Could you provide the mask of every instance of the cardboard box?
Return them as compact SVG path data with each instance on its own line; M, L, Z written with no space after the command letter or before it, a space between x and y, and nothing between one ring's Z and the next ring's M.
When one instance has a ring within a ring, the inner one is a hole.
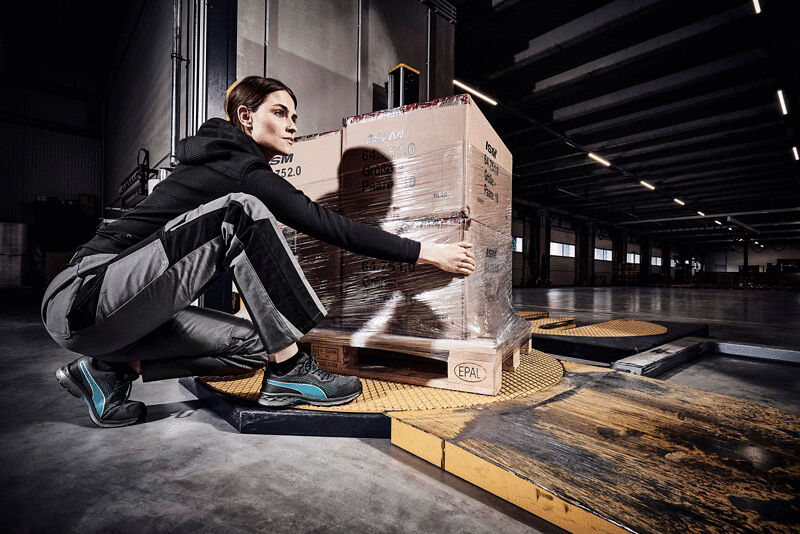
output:
M23 255L19 254L14 255L0 254L0 287L4 288L19 287L27 286L30 282L32 272L33 260L32 255L27 254Z
M340 210L339 193L339 183L341 144L341 133L337 131L297 138L295 143L293 153L287 156L276 156L269 162L272 169L303 192L312 200L334 211ZM294 229L286 227L283 232L288 244L297 258L306 277L331 316L337 316L336 310L339 300L341 268L340 263L340 248L315 239Z
M284 156L275 156L269 162L273 171L284 178L297 188L301 190L313 200L322 204L336 212L339 208L339 178L341 163L341 147L342 135L340 131L334 131L296 138L292 154Z
M389 110L351 117L343 120L341 213L356 220L379 221L405 219L467 217L496 230L511 234L511 154L469 95L458 95Z
M434 338L459 339L494 338L515 313L511 304L511 236L477 222L466 219L418 219L420 220L387 222L382 226L388 231L427 243L442 244L467 240L473 242L477 263L476 271L468 277L444 272L430 265L412 265L373 259L347 252L342 253L342 281L341 323L344 330Z
M0 254L5 255L25 255L32 254L32 249L30 235L30 229L29 224L8 222L0 222Z

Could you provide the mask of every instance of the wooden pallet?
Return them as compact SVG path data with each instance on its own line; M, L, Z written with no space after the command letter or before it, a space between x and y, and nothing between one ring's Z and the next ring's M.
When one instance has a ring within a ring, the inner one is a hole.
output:
M495 395L501 390L503 370L516 370L519 365L521 352L530 351L530 333L522 330L513 338L498 345L493 339L456 340L434 339L382 334L370 334L314 329L299 342L317 361L322 368L336 373L480 394ZM527 328L527 322L520 326Z

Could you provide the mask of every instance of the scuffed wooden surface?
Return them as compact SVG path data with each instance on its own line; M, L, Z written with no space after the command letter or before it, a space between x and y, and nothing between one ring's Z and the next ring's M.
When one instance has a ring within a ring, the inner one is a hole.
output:
M552 492L563 500L588 509L599 516L609 518L637 532L659 533L674 532L800 532L800 461L800 418L767 406L619 372L566 363L567 374L558 385L525 398L478 408L391 414L399 420L437 436Z

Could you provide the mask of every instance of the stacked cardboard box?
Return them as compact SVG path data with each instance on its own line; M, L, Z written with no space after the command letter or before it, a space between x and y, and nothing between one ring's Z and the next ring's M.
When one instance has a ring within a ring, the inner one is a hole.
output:
M29 284L33 263L33 258L28 224L0 222L0 287L19 287Z
M477 271L468 277L449 274L427 265L409 266L369 259L347 252L342 253L342 325L350 330L435 338L466 339L497 336L504 327L518 319L511 306L511 154L472 100L465 94L345 119L342 146L342 213L346 216L425 243L441 244L471 241L477 261Z
M309 281L330 313L323 326L348 331L462 340L480 338L500 339L505 331L520 332L520 320L511 306L511 154L468 95L460 95L345 119L343 131L298 138L292 155L273 158L271 168L315 201L354 220L380 227L389 232L433 245L471 241L477 261L477 271L469 277L450 274L429 265L412 265L373 259L337 249L288 228L284 232Z

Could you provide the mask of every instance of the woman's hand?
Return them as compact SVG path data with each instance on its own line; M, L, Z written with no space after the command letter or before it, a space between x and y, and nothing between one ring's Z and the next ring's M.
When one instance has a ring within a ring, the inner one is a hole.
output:
M471 249L473 245L471 243L462 241L454 244L421 244L420 253L418 263L425 263L433 265L445 271L458 274L469 275L475 270L476 265L475 256Z

